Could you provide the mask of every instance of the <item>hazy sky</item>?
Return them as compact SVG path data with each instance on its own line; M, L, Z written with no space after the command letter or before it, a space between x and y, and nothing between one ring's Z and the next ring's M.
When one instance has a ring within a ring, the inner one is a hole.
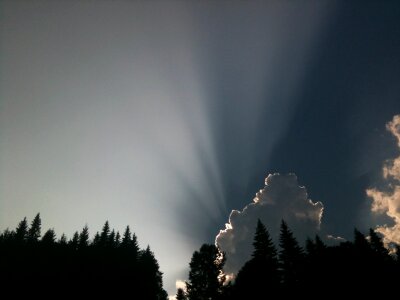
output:
M191 253L204 242L212 242L233 209L241 209L251 201L269 172L296 172L300 184L307 186L310 198L323 202L325 230L344 236L350 234L354 226L365 228L373 225L365 190L380 181L382 162L397 155L396 143L384 127L400 109L400 5L394 1L371 1L367 3L324 1L87 1L0 1L0 229L13 228L26 215L30 220L37 212L41 212L44 228L53 227L59 235L64 232L69 236L87 223L92 233L100 229L106 219L119 231L128 223L138 236L141 247L151 245L165 275L165 288L173 293L176 278L185 278Z

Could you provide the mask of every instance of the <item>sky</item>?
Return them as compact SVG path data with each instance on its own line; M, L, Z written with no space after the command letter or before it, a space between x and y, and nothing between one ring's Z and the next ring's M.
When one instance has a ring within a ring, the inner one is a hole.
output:
M164 274L165 288L173 295L176 279L186 279L191 254L204 242L213 243L220 230L228 230L221 236L226 237L237 230L249 238L253 233L225 226L233 209L233 220L247 220L254 207L267 205L266 222L273 220L267 216L302 218L317 230L337 237L350 238L354 227L364 230L375 226L389 237L397 227L389 222L396 219L397 196L387 179L396 180L396 159L399 155L394 116L400 113L400 5L395 1L204 1L2 1L0 5L0 229L14 228L24 216L31 220L37 212L41 213L44 228L53 227L59 235L64 232L69 236L87 224L93 235L107 219L113 227L121 231L128 223L136 233L141 247L152 246ZM271 199L293 199L275 206ZM260 188L264 193L258 202L252 202ZM295 233L304 226L293 222Z

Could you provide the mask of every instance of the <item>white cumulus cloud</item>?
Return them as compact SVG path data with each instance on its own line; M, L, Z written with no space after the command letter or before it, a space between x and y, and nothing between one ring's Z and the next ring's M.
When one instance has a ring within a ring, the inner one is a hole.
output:
M265 181L265 186L256 195L252 202L241 211L235 210L232 211L225 229L220 231L216 238L216 243L222 251L226 253L227 259L224 270L226 274L233 274L237 272L251 256L252 250L252 246L257 220L260 219L266 226L274 240L278 241L280 223L283 218L286 221L301 244L307 236L311 237L317 233L320 227L323 210L323 206L321 202L314 202L308 198L308 195L305 187L299 186L297 178L295 174L291 174L283 175L276 173L268 175Z
M400 244L400 155L396 159L388 160L383 167L383 177L389 182L383 191L375 188L367 189L366 193L372 199L371 210L374 214L385 215L392 221L391 225L386 224L377 226L375 230L383 235L385 243L395 243ZM397 140L397 144L400 150L400 115L396 115L386 126L387 130L392 133Z

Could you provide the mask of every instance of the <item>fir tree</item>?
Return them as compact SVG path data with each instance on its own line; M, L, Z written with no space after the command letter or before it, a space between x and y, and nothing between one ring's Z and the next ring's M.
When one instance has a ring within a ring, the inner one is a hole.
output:
M33 220L30 227L28 231L28 241L32 243L33 242L37 242L41 236L41 221L40 214L38 213Z
M18 224L18 225L15 231L15 240L20 243L25 242L27 238L28 234L28 223L26 217Z
M46 231L42 238L41 242L45 245L50 246L54 244L56 240L56 234L54 230L52 229L50 229Z
M382 259L386 259L388 256L388 250L385 248L381 238L372 228L370 228L369 233L370 241L370 245L371 249L375 252L377 256L381 257Z
M67 238L65 234L63 233L60 238L58 242L59 244L63 246L67 245Z
M79 235L78 242L79 248L84 248L88 246L89 244L89 229L87 225L85 225L82 230L80 234Z
M115 243L116 247L119 247L121 243L121 237L119 231L117 231L115 238Z
M69 245L73 250L74 250L78 249L79 243L79 233L76 231L74 234L72 239L70 240Z
M144 299L167 300L168 296L163 288L162 273L159 269L159 264L149 246L141 253L139 262L141 271L141 294Z
M254 250L251 258L242 268L238 273L235 284L236 298L238 299L251 298L257 298L257 296L265 293L265 283L268 282L268 289L271 293L279 287L280 279L278 268L278 264L277 251L267 230L262 222L258 220L253 244Z
M279 258L281 267L283 284L288 287L298 286L300 281L303 261L303 250L299 245L292 232L288 227L285 221L282 220L281 224L280 233L280 246L281 250L279 254Z
M107 221L106 221L102 229L102 233L101 231L99 242L100 246L104 247L107 246L109 238L110 230L109 222Z

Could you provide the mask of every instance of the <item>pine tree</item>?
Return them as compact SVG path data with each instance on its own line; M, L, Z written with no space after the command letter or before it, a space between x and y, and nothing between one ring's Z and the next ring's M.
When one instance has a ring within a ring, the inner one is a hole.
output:
M110 230L109 222L107 221L106 221L102 229L102 233L101 231L99 242L100 246L104 247L107 246L109 238Z
M116 247L119 247L121 243L121 237L119 231L117 231L115 238L115 243Z
M89 229L87 225L85 225L82 230L80 234L79 233L78 243L80 249L87 247L89 244Z
M124 250L131 261L136 261L138 258L140 250L135 233L131 234L130 228L128 225L125 230L121 244L121 248Z
M189 281L186 283L188 299L191 300L217 299L221 293L224 280L222 270L225 260L224 256L220 253L219 249L214 245L203 244L199 251L194 251L190 264Z
M96 233L93 239L93 246L99 246L100 240L100 236L99 232L96 232Z
M15 233L14 231L10 231L9 228L6 228L0 235L0 241L2 244L6 244L8 247L9 242L14 239Z
M280 279L278 268L278 264L277 251L267 230L262 222L258 220L253 244L254 250L251 258L242 268L238 273L235 283L236 299L255 298L259 295L265 294L266 285L264 284L268 282L268 289L271 293L279 287Z
M129 244L130 246L132 240L130 228L131 227L127 226L124 233L121 245L123 247L129 247Z
M55 229L48 229L43 236L41 241L43 245L49 246L55 244L56 238L56 234L54 230Z
M115 230L113 229L109 235L108 240L108 244L110 247L114 247L116 246L115 243Z
M28 234L28 223L26 217L25 217L18 225L15 231L15 239L18 243L22 243L26 241Z
M267 230L263 223L258 219L253 245L254 247L254 251L251 257L262 260L266 260L271 263L277 266L278 262L277 255L277 251Z
M370 241L370 246L372 249L376 254L377 255L383 259L387 259L388 257L388 250L385 248L381 238L371 227L369 231Z
M366 253L371 249L370 245L367 240L364 234L361 233L358 229L354 229L354 245L357 250L361 252Z
M288 227L285 221L282 220L281 224L280 233L280 246L281 250L279 256L280 263L281 267L282 277L283 284L288 287L298 286L301 278L302 266L304 257L303 251L294 237L292 232Z
M60 238L58 242L59 244L63 246L67 245L67 238L65 234L63 233Z
M163 273L159 269L159 264L149 246L141 253L139 262L141 271L141 289L140 293L144 299L148 299L167 300L168 296L163 287L163 282L162 277Z
M74 250L78 249L79 243L79 233L76 231L73 236L73 237L69 242L69 246Z
M28 231L28 241L32 243L33 242L37 242L41 236L41 221L40 214L38 213L33 220L30 227Z

